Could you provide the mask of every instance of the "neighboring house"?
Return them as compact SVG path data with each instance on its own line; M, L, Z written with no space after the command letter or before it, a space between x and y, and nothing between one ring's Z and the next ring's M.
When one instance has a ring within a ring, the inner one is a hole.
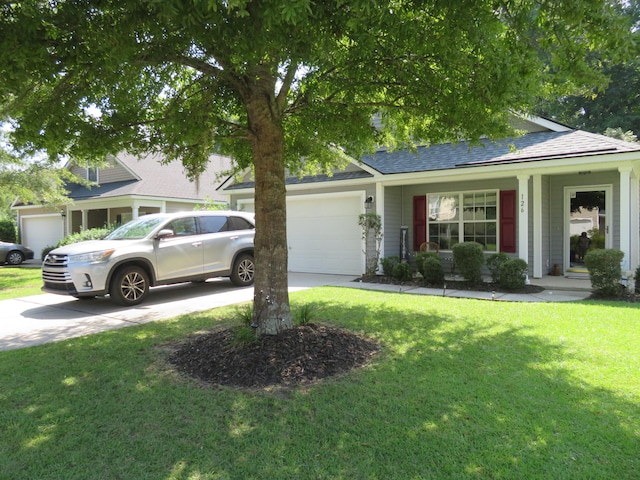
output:
M514 119L514 126L528 133L520 137L496 142L486 140L472 148L468 143L432 145L412 151L379 151L353 162L347 169L328 176L291 177L287 179L289 271L361 275L365 270L365 248L357 218L361 213L374 212L382 217L384 234L382 256L401 255L401 242L406 239L405 250L415 252L424 241L439 243L441 257L451 257L451 247L455 242L474 241L483 243L486 254L505 252L528 262L530 276L538 278L549 273L556 266L565 273L570 272L571 199L596 192L602 203L598 208L599 227L605 232L605 247L624 251L623 269L627 271L637 268L639 260L639 201L640 145L573 129L541 118ZM240 183L231 177L219 188L229 196L231 208L253 209L253 182L248 171Z
M98 184L89 188L79 185L68 185L69 196L74 203L57 207L49 207L16 203L12 206L17 212L21 242L33 249L38 259L44 247L53 246L66 235L86 229L102 227L109 224L119 224L149 213L191 210L206 199L225 203L226 197L216 190L221 182L219 175L228 174L231 164L228 158L220 156L211 156L209 169L201 177L198 184L189 181L180 162L160 164L162 157L155 155L141 157L125 154L120 154L109 158L107 166L96 168L77 167L71 164L67 166L76 176L94 181Z

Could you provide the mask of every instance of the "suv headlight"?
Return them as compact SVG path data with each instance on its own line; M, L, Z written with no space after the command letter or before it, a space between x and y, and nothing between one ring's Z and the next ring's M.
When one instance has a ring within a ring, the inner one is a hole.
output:
M73 255L69 255L68 259L68 263L98 263L108 261L109 257L114 253L115 249L107 250Z

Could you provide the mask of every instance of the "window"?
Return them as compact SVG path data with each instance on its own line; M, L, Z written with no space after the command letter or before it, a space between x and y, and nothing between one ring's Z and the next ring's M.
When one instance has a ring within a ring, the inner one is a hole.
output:
M88 167L87 170L87 180L93 182L98 182L98 168L96 167Z
M166 227L174 232L174 236L188 236L197 234L196 222L194 217L188 217L184 218L177 219L169 223Z
M229 217L230 225L229 229L234 231L241 230L250 230L256 228L251 223L242 217L237 217L233 216Z
M226 216L203 216L199 217L200 227L202 233L215 233L228 230L227 225L228 221Z
M479 242L486 251L497 251L497 223L498 219L497 204L498 195L496 191L488 191L484 192L433 194L428 196L428 240L439 244L441 249L449 250L456 244L460 242Z

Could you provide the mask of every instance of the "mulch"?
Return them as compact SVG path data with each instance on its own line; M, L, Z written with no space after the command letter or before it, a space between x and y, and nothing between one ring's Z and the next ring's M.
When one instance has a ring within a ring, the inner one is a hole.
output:
M511 290L505 289L494 283L490 282L483 282L479 284L474 284L461 280L453 280L449 279L445 280L444 284L434 285L425 284L424 280L420 279L416 279L408 281L398 281L390 277L381 275L375 275L373 276L364 276L356 279L353 281L361 282L398 285L410 287L416 287L445 288L448 290L460 290L511 293L539 293L545 290L544 287L533 285L526 285L519 289Z
M278 335L265 335L248 344L238 344L234 340L238 328L232 328L208 332L194 337L185 342L170 356L169 361L180 371L210 384L255 388L274 386L288 386L313 383L321 379L347 372L352 369L367 365L380 349L380 345L373 341L346 330L313 323L308 323L282 332Z

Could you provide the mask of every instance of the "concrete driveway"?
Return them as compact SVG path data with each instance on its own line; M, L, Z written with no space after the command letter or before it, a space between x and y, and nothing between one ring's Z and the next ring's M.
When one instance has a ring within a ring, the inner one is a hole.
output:
M135 307L118 307L105 298L98 298L91 300L80 300L62 295L45 294L10 300L0 301L0 350L16 349L85 335L122 327L139 324L247 301L253 299L253 287L237 288L227 279L213 279L201 284L183 284L159 287L151 289L149 297L143 304ZM289 290L293 291L320 286L347 284L353 280L352 276L291 273L289 277Z

